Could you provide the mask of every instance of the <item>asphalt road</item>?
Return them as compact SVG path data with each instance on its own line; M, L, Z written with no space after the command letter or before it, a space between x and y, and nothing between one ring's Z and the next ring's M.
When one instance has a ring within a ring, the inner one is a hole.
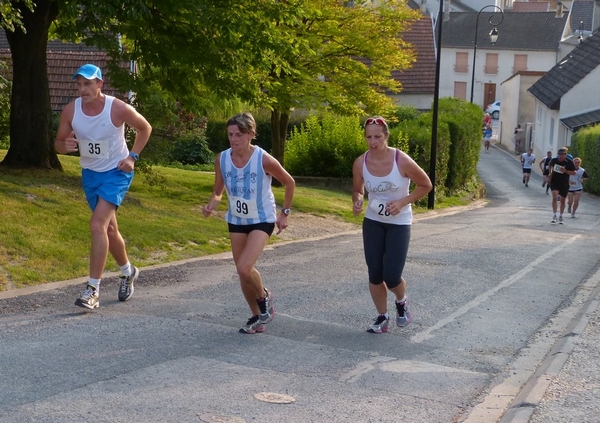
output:
M539 175L534 175L528 189L521 182L521 169L514 157L496 148L482 154L478 170L487 187L488 204L451 213L430 214L415 221L405 274L415 319L407 328L393 327L387 334L377 335L364 331L376 314L368 293L360 232L274 246L265 251L258 264L266 285L273 291L277 315L264 334L244 335L237 331L249 316L230 257L223 255L159 268L143 269L132 301L119 304L115 277L104 280L99 310L87 313L73 305L82 283L51 285L52 289L0 300L0 422L413 422L418 423L493 422L500 418L576 315L591 289L597 286L599 218L599 200L584 193L577 219L566 218L566 225L551 225L550 197L545 195Z

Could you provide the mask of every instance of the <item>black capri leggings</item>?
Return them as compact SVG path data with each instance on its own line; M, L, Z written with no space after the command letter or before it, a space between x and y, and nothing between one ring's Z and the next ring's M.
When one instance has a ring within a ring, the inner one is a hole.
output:
M375 285L381 284L384 280L389 290L399 286L405 264L410 240L410 225L398 225L379 222L366 218L363 221L363 242L365 257L368 269L369 282Z

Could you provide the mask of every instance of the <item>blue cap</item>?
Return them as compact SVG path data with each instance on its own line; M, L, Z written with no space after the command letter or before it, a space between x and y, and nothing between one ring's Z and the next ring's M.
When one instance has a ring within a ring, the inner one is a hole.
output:
M72 79L76 79L77 76L80 75L89 80L96 79L102 80L102 73L100 68L92 64L85 64L78 69L76 73L72 77Z

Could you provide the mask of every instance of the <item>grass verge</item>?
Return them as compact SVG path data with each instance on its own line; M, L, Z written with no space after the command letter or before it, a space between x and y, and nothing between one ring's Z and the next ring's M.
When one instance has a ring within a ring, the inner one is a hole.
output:
M88 225L90 214L81 186L78 157L59 156L65 172L29 169L19 170L0 168L0 291L88 275L90 239ZM200 210L211 195L214 178L213 173L161 167L154 167L153 171L158 174L163 182L158 185L150 185L139 171L122 206L118 211L119 223L126 241L130 260L141 267L219 253L230 250L227 227L222 218L226 200L221 202L219 215L204 219ZM359 224L363 218L352 216L350 194L346 192L298 186L293 203L294 211L323 216L331 216ZM461 198L447 198L448 205L466 204L471 200L466 196ZM278 204L283 201L283 188L273 188ZM118 267L110 255L106 271L117 271ZM0 161L7 152L0 151ZM273 236L271 242L278 242L277 236Z

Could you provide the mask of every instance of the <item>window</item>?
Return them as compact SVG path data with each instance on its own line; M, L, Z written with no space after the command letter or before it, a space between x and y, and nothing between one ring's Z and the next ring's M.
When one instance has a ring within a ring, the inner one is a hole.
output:
M520 71L526 71L527 69L527 55L525 54L515 54L514 57L514 64L513 73L516 73Z
M467 90L467 83L465 82L461 82L455 81L454 84L454 98L460 99L462 100L466 100Z
M486 56L486 60L484 72L486 74L497 74L498 72L498 54L492 53L487 53Z
M469 69L468 68L468 53L462 52L456 52L455 67L455 72L460 73L467 73Z

